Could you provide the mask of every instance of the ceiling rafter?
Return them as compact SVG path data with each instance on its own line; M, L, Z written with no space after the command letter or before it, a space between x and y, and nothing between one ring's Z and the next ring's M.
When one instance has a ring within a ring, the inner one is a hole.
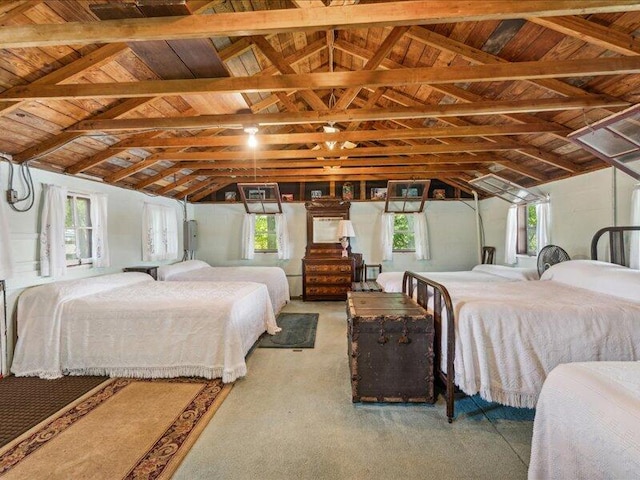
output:
M461 9L458 2L425 0L379 3L319 9L293 9L250 11L239 13L219 13L215 15L193 15L189 16L115 20L88 23L58 24L30 25L4 28L0 31L0 48L18 48L57 45L71 45L158 40L173 40L224 36L261 35L306 30L325 30L329 28L353 28L396 25L435 24L465 21L480 21L530 17L580 15L592 13L635 11L640 10L638 2L630 0L590 0L586 6L584 0L557 0L553 1L531 0L524 2L465 2L465 8Z

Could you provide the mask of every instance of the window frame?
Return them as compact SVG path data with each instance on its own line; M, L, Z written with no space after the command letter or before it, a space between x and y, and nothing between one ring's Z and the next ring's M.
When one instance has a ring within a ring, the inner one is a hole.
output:
M537 223L538 221L536 207L538 203L528 203L517 206L517 233L516 254L531 257L536 257L538 253ZM529 225L528 218L528 213L530 208L534 209L536 222L534 225ZM535 250L530 249L530 243L529 239L531 230L533 230L533 236L535 239Z
M277 253L277 240L276 221L274 213L264 213L262 214L255 214L254 235L254 253ZM275 243L275 247L273 248L259 249L257 246L256 238L259 233L267 235L267 246L269 243L269 236L273 235ZM259 217L266 217L267 221L267 231L258 231L257 226ZM271 231L269 227L270 219L271 217L273 224L273 230Z
M394 213L394 224L392 240L392 244L395 245L395 241L396 235L411 235L413 238L413 249L397 249L393 246L393 253L415 253L415 225L413 221L413 212L410 213ZM401 215L407 217L408 224L411 228L411 230L403 231L405 230L396 230L396 218ZM408 219L411 218L411 221Z
M93 220L91 217L91 200L90 195L82 193L69 191L67 193L65 205L65 237L66 235L66 231L71 229L75 230L75 240L76 251L78 251L78 245L77 240L79 231L84 230L88 231L88 237L89 251L91 256L87 258L76 258L72 260L66 258L66 252L65 255L66 267L74 267L84 265L93 265ZM87 216L89 226L79 226L78 223L77 199L82 199L87 201ZM71 200L72 210L72 216L73 226L68 228L66 221L66 209L70 200Z

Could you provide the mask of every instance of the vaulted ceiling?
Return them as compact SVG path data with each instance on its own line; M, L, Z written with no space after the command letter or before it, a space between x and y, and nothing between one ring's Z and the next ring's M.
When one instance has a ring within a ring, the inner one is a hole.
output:
M115 185L196 202L209 200L216 191L239 181L313 182L432 178L468 193L470 179L492 172L529 187L608 166L566 139L567 134L637 103L640 95L640 2L611 0L497 1L231 0L144 0L121 2L102 0L6 0L0 6L0 151L11 154L14 161L73 175L86 175ZM249 149L244 128L258 125L258 149ZM325 133L326 125L339 128L338 133ZM326 141L337 142L330 150Z

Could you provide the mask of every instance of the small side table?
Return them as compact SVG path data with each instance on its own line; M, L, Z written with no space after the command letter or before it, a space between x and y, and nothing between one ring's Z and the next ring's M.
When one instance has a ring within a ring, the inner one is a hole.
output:
M154 280L157 280L157 274L158 266L135 266L133 267L129 267L123 268L124 273L125 272L140 272L149 274Z
M377 282L373 281L366 281L362 282L352 282L352 291L357 292L381 292L382 290L381 286Z

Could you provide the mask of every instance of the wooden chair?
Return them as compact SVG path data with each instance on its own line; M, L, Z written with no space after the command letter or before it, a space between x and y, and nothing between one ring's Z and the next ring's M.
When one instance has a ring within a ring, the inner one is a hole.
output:
M364 272L364 281L375 281L377 277L382 271L382 264L367 264L365 263L363 268ZM370 276L370 271L371 273L372 276Z
M493 264L495 260L495 256L496 248L491 246L484 246L482 249L482 264Z

